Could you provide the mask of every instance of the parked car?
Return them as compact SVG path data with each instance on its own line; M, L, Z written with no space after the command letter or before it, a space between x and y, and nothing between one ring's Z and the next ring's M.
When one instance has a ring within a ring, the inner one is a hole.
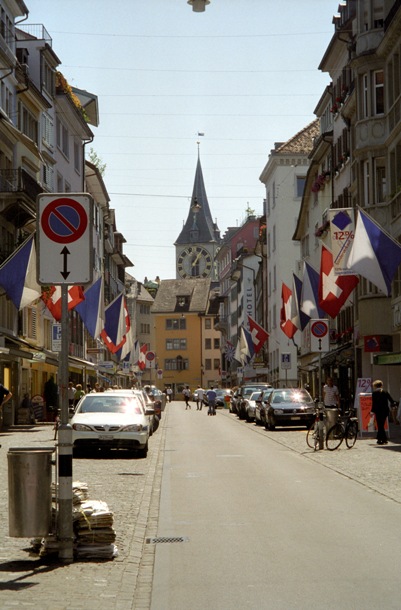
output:
M270 430L274 430L276 426L296 426L305 425L308 429L314 421L315 413L315 404L311 396L308 391L304 389L279 388L273 390L268 397L266 405L266 428Z
M132 391L134 395L138 395L143 402L144 409L153 410L153 414L149 415L150 431L150 437L156 431L159 426L160 418L155 408L155 404L147 393L142 387L138 389L133 389Z
M252 422L255 421L256 404L258 399L260 398L263 393L259 390L253 392L250 396L244 399L244 408L246 413L245 417L248 422Z
M262 391L270 387L270 384L264 383L253 383L249 382L251 383L244 384L239 387L239 392L236 407L237 412L239 419L246 419L246 401L254 391Z
M153 403L155 412L157 416L161 419L162 413L165 407L166 401L166 395L154 385L145 385L143 389L151 399Z
M90 393L86 395L79 401L74 415L71 420L73 449L75 453L90 449L124 449L132 451L139 457L146 457L148 450L148 442L150 434L150 427L149 418L155 411L149 407L144 408L142 401L132 390L120 391L109 390L101 393Z
M219 388L215 390L217 395L216 400L216 408L222 408L226 406L226 397L228 396L231 402L232 393L231 389L227 388Z
M261 393L256 401L255 414L255 421L256 425L266 426L267 419L266 414L266 406L268 398L273 390L272 387L265 390Z
M229 412L231 413L238 414L237 408L238 402L240 398L240 393L239 388L235 388L233 391L229 408Z

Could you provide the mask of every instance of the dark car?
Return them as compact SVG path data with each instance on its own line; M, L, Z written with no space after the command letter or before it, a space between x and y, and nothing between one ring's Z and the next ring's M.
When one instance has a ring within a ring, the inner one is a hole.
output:
M265 429L274 430L276 426L304 426L309 429L315 418L315 404L309 392L305 389L275 388L270 394L267 400L266 407L266 414L267 420Z
M244 384L239 387L239 394L238 399L236 405L237 414L240 419L246 419L247 414L246 412L247 404L247 400L253 392L262 391L271 387L269 383L253 383L249 382L251 383Z
M222 408L225 407L227 403L231 402L232 393L231 389L227 388L218 388L220 389L216 389L216 405L214 405L218 408ZM227 400L227 396L228 396L230 400Z
M255 421L256 425L266 426L267 419L266 414L266 407L268 398L273 390L273 388L269 388L261 392L256 402L255 413Z

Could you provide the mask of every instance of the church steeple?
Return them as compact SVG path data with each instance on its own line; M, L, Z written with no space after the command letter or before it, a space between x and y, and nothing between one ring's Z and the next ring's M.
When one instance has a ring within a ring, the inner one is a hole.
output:
M221 240L219 230L212 218L206 193L198 147L198 157L192 196L187 219L175 243L176 250L177 278L203 278L207 277L216 278L215 255Z
M179 245L193 243L208 243L220 241L220 233L217 225L213 222L207 197L199 154L198 151L198 157L194 183L188 216L186 221L174 245Z

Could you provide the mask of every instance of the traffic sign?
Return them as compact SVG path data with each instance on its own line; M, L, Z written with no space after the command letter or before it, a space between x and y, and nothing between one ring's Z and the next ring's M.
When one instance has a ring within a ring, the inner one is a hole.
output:
M284 369L291 369L291 353L282 353L281 356L281 368Z
M329 351L329 323L327 319L310 319L311 345L311 352L325 352Z
M54 285L65 284L70 285L91 283L93 272L92 252L93 232L93 201L91 195L84 193L53 193L39 195L37 199L38 207L37 225L38 249L37 277L39 284L50 284Z

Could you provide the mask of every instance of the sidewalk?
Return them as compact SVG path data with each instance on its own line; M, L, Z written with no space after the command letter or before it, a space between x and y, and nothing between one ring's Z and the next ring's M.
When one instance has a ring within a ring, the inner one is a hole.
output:
M75 610L94 607L98 610L149 609L153 575L154 545L146 545L146 537L155 537L157 528L166 416L165 412L156 433L150 439L147 459L115 459L111 458L89 459L73 459L73 480L87 482L89 490L89 499L105 501L114 515L114 527L117 537L118 557L111 561L81 561L66 565L59 564L58 559L53 560L32 556L27 552L30 547L30 539L8 538L8 475L7 452L10 447L54 447L54 433L52 425L16 426L0 433L0 474L4 480L0 501L0 509L3 516L0 525L2 544L0 554L0 609L5 610L33 607L43 610Z

